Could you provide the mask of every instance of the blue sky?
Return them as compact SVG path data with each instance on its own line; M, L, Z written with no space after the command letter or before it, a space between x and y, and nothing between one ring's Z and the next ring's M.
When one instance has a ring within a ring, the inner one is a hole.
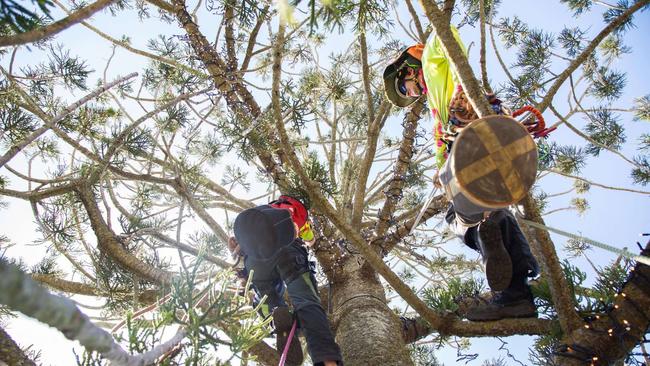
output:
M562 211L546 217L548 225L587 236L620 247L634 249L640 233L649 231L650 206L647 195L614 191L593 187L585 196L592 208L583 216L579 216L573 211ZM589 36L593 37L603 26L600 7L595 6L596 11L576 18L566 7L555 1L512 0L502 2L498 17L516 15L533 27L556 33L566 26L589 26ZM633 51L615 64L615 69L628 71L627 87L623 96L612 104L617 107L626 108L632 107L633 99L650 93L650 73L646 72L650 53L650 43L646 39L650 32L650 11L635 17L636 28L625 34L625 41ZM59 365L72 363L70 344L59 334L31 321L21 320L12 323L9 332L23 344L33 343L42 350L44 364ZM165 25L149 19L144 26L139 23L132 11L114 18L104 14L95 17L92 23L118 39L124 32L132 37L133 47L146 50L146 41L156 33L181 34L176 23ZM97 72L91 76L89 86L100 76L111 51L108 43L82 26L78 25L56 37L58 41L89 62ZM650 191L650 187L633 186L629 177L630 165L605 150L598 158L590 158L587 166L580 175L591 180L608 185L646 190ZM2 231L23 247L22 254L39 250L34 247L23 246L35 239L32 221L27 203L11 200L9 209L0 211L0 220L3 224ZM108 73L108 79L141 69L148 61L118 48ZM636 140L641 134L650 132L649 121L632 121L631 114L623 114L620 122L625 126L628 142L621 151L629 157L636 155ZM478 72L478 29L464 27L460 33L466 45L474 42L470 55L472 66ZM571 187L572 182L566 178L550 175L538 183L548 193L561 192ZM476 340L467 352L489 354L497 357L504 353L493 353L501 343L494 340ZM565 127L552 134L551 140L564 144L587 145ZM527 358L527 342L524 337L508 338L512 353L526 364ZM488 66L491 79L497 83L504 79L492 50L488 47ZM594 262L604 266L615 258L614 254L594 249L588 252ZM17 58L19 63L32 62L40 53L20 49ZM440 352L439 359L447 365L455 364L455 352L448 349ZM202 30L208 34L214 34L217 25L202 18ZM571 196L551 200L551 208L564 207ZM552 235L561 257L564 238ZM556 102L562 107L566 93L565 89L556 96ZM512 63L513 53L501 49L508 64ZM389 133L398 132L399 123L386 127ZM585 260L580 258L573 262L583 268L588 268ZM428 132L432 131L429 119L422 123ZM337 36L338 41L352 38L350 34ZM547 123L552 123L556 120L546 112ZM584 122L576 117L574 124L581 126ZM394 37L399 38L400 30L396 28ZM32 255L26 259L35 261L38 256ZM28 213L24 216L16 215L17 211ZM326 55L328 50L322 49L320 55ZM380 47L374 39L374 48ZM558 71L565 64L558 64ZM458 250L464 250L459 242ZM4 66L8 61L2 60ZM471 365L481 364L477 361Z

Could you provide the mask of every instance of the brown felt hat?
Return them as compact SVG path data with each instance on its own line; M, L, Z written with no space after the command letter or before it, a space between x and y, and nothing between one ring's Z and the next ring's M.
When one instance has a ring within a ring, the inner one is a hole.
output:
M398 75L403 66L407 66L416 65L421 68L421 61L424 45L422 44L417 44L401 50L397 58L392 61L384 70L383 77L386 96L392 104L398 107L407 107L416 101L419 97L414 97L408 96L400 92L398 84L399 80Z

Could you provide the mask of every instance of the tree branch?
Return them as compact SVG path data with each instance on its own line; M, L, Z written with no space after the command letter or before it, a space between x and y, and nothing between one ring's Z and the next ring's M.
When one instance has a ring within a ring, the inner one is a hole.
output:
M34 131L20 142L14 145L4 154L0 158L0 168L13 158L19 152L39 137L82 105L95 98L111 88L139 75L136 73L132 73L130 74L119 78L110 83L102 85L74 103L71 104L55 116L51 118L44 119L44 125ZM22 89L16 85L15 81L3 68L3 72L12 82L12 83L23 97L26 95Z
M92 187L86 184L82 184L76 188L77 195L86 209L91 226L96 236L98 248L104 252L125 268L143 278L149 279L158 284L165 285L169 284L172 278L172 273L154 267L140 260L133 254L128 252L118 238L108 226L104 220L98 206L92 191Z
M0 326L0 360L4 365L19 366L37 366L24 352L5 330Z
M446 54L449 57L451 66L454 68L462 86L471 103L480 118L493 114L493 112L478 82L475 77L468 60L453 34L451 28L449 21L445 15L433 2L425 0L420 0L420 4L425 10L427 16L432 24Z
M106 359L118 365L135 366L154 363L156 359L181 342L185 335L185 331L181 329L171 339L147 352L139 355L131 355L120 347L113 339L109 333L93 324L85 314L80 311L70 299L51 294L15 267L1 260L0 263L0 303L7 305L10 309L20 312L60 331L67 339L79 341L87 350L99 352Z
M551 104L555 95L559 90L561 86L574 71L587 60L587 59L593 52L603 39L607 36L636 12L642 9L650 3L650 0L639 0L605 27L599 33L589 44L569 65L563 72L558 75L555 81L549 89L542 101L537 105L537 109L541 112L544 112Z
M425 109L424 102L421 97L405 116L403 124L404 128L398 156L393 171L393 176L389 185L384 192L386 196L383 207L382 206L376 226L374 238L371 243L381 245L385 239L384 237L391 224L393 214L397 205L403 193L405 177L412 160L416 134L418 123L421 118L421 113Z
M94 3L78 10L66 17L49 25L38 28L31 31L4 37L0 37L0 47L7 46L14 46L34 42L56 34L90 17L97 12L112 4L115 0L99 0Z
M535 232L537 239L530 242L539 246L536 250L542 255L538 257L543 271L549 279L548 283L553 301L555 305L561 327L565 335L569 334L582 326L582 321L575 310L575 302L561 266L553 243L548 232L544 230L536 229ZM532 196L529 194L523 199L525 218L532 221L544 224L538 208Z

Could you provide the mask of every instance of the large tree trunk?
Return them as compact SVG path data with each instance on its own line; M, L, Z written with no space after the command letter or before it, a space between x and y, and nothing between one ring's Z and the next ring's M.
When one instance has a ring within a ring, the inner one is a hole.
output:
M403 341L401 323L398 317L388 306L385 291L375 271L368 265L360 265L355 258L348 258L332 286L332 313L330 317L336 333L336 338L341 348L346 365L412 365L413 363Z

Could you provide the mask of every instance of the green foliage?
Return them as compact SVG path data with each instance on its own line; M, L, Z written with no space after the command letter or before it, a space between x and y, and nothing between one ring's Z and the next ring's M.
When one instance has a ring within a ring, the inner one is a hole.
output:
M484 13L487 21L489 15L495 11L501 4L501 0L461 0L460 4L464 10L464 17L460 24L467 24L473 26L480 18L480 12L479 1L483 1L484 5Z
M417 366L443 366L438 360L435 355L436 347L432 345L428 344L421 344L413 343L408 346L409 350L414 363Z
M645 133L641 135L639 139L639 150L642 151L646 152L650 152L650 134Z
M619 72L603 67L599 67L596 71L589 76L592 83L591 84L589 90L590 94L600 99L604 99L610 101L620 98L620 97L627 82L625 73Z
M570 258L574 258L582 256L584 253L592 247L589 244L582 240L578 240L573 238L571 238L566 241L564 248Z
M305 171L311 180L319 184L319 187L322 193L327 197L331 197L337 193L337 187L330 179L328 168L319 161L317 153L311 150L308 154L306 159L301 162ZM304 185L298 175L291 171L288 175L290 186L286 193L299 199L308 207L312 205Z
M498 29L498 33L500 37L506 48L510 48L514 46L519 44L529 32L528 26L516 16L512 18L504 18L500 20Z
M579 180L575 179L577 180L574 180L573 185L577 194L582 194L586 193L590 190L591 186L591 184L585 181Z
M0 24L4 25L8 25L10 29L17 33L27 32L43 25L43 20L39 14L33 9L29 9L22 4L14 0L0 0ZM35 3L46 18L51 18L49 8L55 4L50 0L30 0L31 5Z
M566 51L568 56L574 57L582 51L584 47L584 43L586 39L585 34L586 32L577 27L571 28L564 28L558 36L558 40L560 44Z
M563 173L568 174L578 173L586 164L586 155L583 150L574 146L558 146L553 157L554 166Z
M635 99L635 104L633 108L634 116L635 121L645 120L646 121L650 121L650 94L645 96L641 97Z
M260 341L268 335L268 325L272 319L261 321L257 318L257 309L246 306L249 284L247 284L244 296L238 296L227 289L229 284L232 273L225 271L218 272L207 284L204 290L197 291L199 261L194 266L183 271L181 277L172 282L172 296L170 300L161 306L162 317L168 321L172 321L185 329L191 346L183 350L187 365L205 365L214 360L206 353L221 345L228 346L232 354L226 362L230 361L238 354ZM238 331L232 332L227 339L214 327L216 323L223 329L232 329L236 323L239 327Z
M620 16L628 9L630 5L628 0L618 0L616 6L608 8L603 15L603 19L606 24L610 23ZM634 27L633 21L633 17L629 17L613 30L615 34L621 34Z
M438 311L451 311L453 312L459 309L458 304L459 299L468 298L477 296L483 288L483 283L472 279L466 281L456 278L452 278L448 280L448 285L444 287L429 287L424 290L422 295L423 299L427 305Z
M309 14L310 30L311 35L322 25L329 31L336 29L342 33L346 28L347 24L352 23L352 26L355 31L368 31L380 36L386 35L392 22L388 17L390 13L389 2L385 0L366 0L362 1L342 0L318 1L320 0L307 0L306 5L307 9L305 11ZM296 6L302 3L302 0L291 0L292 5Z
M631 176L635 184L647 185L650 181L650 161L648 156L636 156L633 160L639 167L633 169Z
M227 165L224 172L221 180L221 184L225 186L230 186L230 189L238 187L242 187L248 192L251 186L251 184L247 181L248 173L244 172L241 167L232 165Z
M618 151L626 140L626 138L623 126L618 121L618 115L614 114L610 109L603 107L599 107L593 112L588 113L588 122L585 128L590 138L603 145ZM594 156L598 156L601 150L601 147L591 144L584 151Z
M54 275L56 276L61 274L63 272L57 268L56 257L57 256L51 255L43 258L36 264L31 268L31 273L34 273L50 275Z
M609 36L599 44L599 48L605 58L610 61L616 59L620 58L622 55L631 53L631 48L623 44L623 39L621 35L615 34Z
M562 265L563 271L575 300L576 311L582 316L586 316L603 313L611 307L615 299L617 292L624 282L631 267L630 262L624 261L620 263L614 261L611 265L597 269L594 285L590 288L584 286L587 279L586 273L568 260L563 260ZM532 287L533 293L536 298L536 302L539 312L551 318L555 318L557 316L554 309L549 286L545 280L540 280L537 285ZM583 243L573 241L566 246L575 246L575 248L568 248L585 251L588 247Z
M571 204L576 210L580 216L584 215L589 208L590 207L588 202L585 198L576 197L571 200Z
M529 359L532 365L537 366L562 366L556 362L555 351L560 344L560 339L561 335L558 328L555 333L546 335L539 336L535 341L533 348L530 353Z
M574 15L579 15L585 12L589 11L594 1L590 0L560 0L561 2L566 4L569 8L571 10L574 12Z

